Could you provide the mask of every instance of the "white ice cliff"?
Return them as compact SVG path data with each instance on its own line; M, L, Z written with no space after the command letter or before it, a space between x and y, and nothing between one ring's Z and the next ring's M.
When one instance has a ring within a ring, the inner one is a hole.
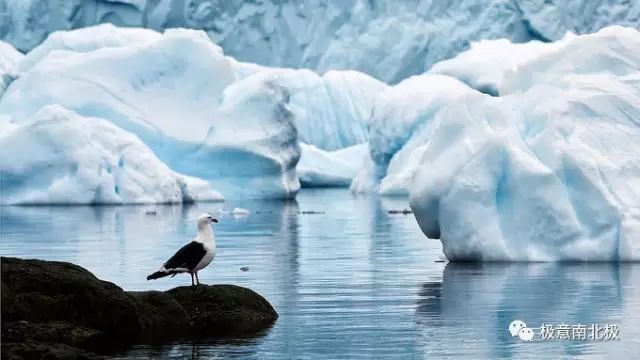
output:
M0 38L24 52L34 48L55 30L66 30L107 22L120 26L143 27L158 30L175 27L203 29L229 55L241 60L272 66L314 69L320 73L333 69L358 70L388 82L396 83L409 76L422 73L437 62L449 58L468 48L471 42L486 39L506 38L514 42L524 42L532 40L553 41L562 38L567 31L580 34L593 32L608 25L616 24L640 28L640 2L627 0L586 0L564 1L523 0L401 1L357 0L226 1L220 0L104 0L64 1L36 0L6 0L1 3Z
M594 34L575 37L519 66L502 80L501 97L493 97L476 92L452 101L423 124L423 129L413 134L411 139L422 138L416 151L420 159L409 188L411 206L423 232L428 236L442 240L445 255L451 260L493 260L538 261L573 260L587 261L604 260L624 261L640 259L640 89L640 33L632 28L611 27Z

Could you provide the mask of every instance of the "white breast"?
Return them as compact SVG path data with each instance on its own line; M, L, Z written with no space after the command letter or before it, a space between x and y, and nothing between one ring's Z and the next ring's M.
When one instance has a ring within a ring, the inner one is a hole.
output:
M206 253L205 255L196 266L193 271L196 272L204 268L210 264L213 260L215 256L215 248L213 249L206 245L205 244Z

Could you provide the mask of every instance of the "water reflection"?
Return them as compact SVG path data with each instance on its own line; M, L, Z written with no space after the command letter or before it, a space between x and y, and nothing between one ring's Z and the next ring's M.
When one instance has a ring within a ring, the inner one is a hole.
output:
M457 351L468 354L471 348L479 357L494 358L509 358L543 350L559 355L574 356L583 356L611 347L611 344L593 342L567 341L523 343L511 337L507 330L508 324L515 319L523 320L530 327L538 327L542 324L618 324L624 327L627 339L638 338L638 319L623 315L627 290L637 284L637 277L632 277L633 265L596 264L482 264L450 263L444 269L442 281L424 283L418 295L416 320L420 326L427 353L435 355L452 355L450 345L453 338L459 343ZM633 349L637 343L627 343ZM625 326L630 322L637 326ZM637 307L637 297L633 301Z

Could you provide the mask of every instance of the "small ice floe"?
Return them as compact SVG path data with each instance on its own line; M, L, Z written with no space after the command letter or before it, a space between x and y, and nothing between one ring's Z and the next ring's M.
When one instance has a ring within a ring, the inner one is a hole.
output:
M250 213L250 211L246 209L237 207L233 209L231 213L234 217L244 217L249 215Z
M402 215L412 214L412 211L409 209L394 210L392 209L393 210L388 210L388 213L391 214L404 214Z

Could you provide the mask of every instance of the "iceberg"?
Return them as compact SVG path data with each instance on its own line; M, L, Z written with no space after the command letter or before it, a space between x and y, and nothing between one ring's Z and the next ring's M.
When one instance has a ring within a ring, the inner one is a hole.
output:
M278 1L160 0L94 0L57 2L45 0L4 0L0 5L0 11L6 14L0 24L0 38L23 52L33 49L56 30L69 30L102 23L111 23L123 27L142 27L159 31L169 28L186 28L201 29L229 55L241 60L268 66L311 69L321 74L331 70L358 70L390 83L396 83L412 75L421 74L435 64L468 49L470 43L485 39L507 39L513 42L542 41L558 41L568 31L580 34L591 33L609 25L619 24L636 28L640 27L640 2L625 0L584 0L562 1L520 0L482 0L440 1L424 0L401 2L354 0L348 1L324 1L314 0Z
M326 151L309 144L301 143L300 145L302 150L300 160L297 166L297 171L302 187L349 187L353 179L357 173L360 165L368 155L368 144L361 144L334 151Z
M205 180L176 173L170 169L136 136L122 130L104 119L83 117L58 105L50 105L42 108L30 118L16 125L2 124L0 139L0 164L0 186L2 190L0 201L4 204L108 204L143 203L178 203L200 201L220 201L224 198Z
M173 171L214 182L217 189L229 197L286 198L294 197L300 186L295 167L300 155L299 141L312 145L319 151L332 152L364 143L368 138L368 122L377 97L388 85L367 75L352 71L332 71L320 76L308 70L272 68L240 62L223 54L221 49L210 42L203 32L180 29L168 30L163 34L147 29L120 28L105 24L72 31L54 33L15 65L20 78L0 100L0 116L15 124L29 118L44 106L57 104L82 116L103 119L137 136ZM348 171L338 178L307 182L308 186L345 184ZM328 166L316 163L307 174Z
M412 139L430 133L421 143L420 160L409 187L411 207L422 230L429 238L440 238L446 257L450 260L518 261L635 261L640 259L640 169L640 146L637 140L640 136L640 32L632 28L611 27L594 34L573 37L553 50L544 49L540 55L521 65L502 80L501 97L493 97L476 92L452 101L425 126L430 129L412 133Z
M147 29L138 35L132 35L133 29L121 29L125 35L113 34L101 27L81 30L82 35L61 33L41 45L45 50L34 49L33 64L25 65L25 71L14 81L0 100L0 116L17 126L47 105L59 105L84 117L104 119L122 130L136 135L170 169L184 175L204 179L225 195L235 197L292 198L300 187L294 168L300 156L297 133L289 107L290 92L266 75L257 74L238 81L230 62L219 47L211 43L204 33L190 30L168 30L162 35L151 35ZM95 31L97 44L88 44L86 38L91 39ZM139 39L128 44L128 39Z

